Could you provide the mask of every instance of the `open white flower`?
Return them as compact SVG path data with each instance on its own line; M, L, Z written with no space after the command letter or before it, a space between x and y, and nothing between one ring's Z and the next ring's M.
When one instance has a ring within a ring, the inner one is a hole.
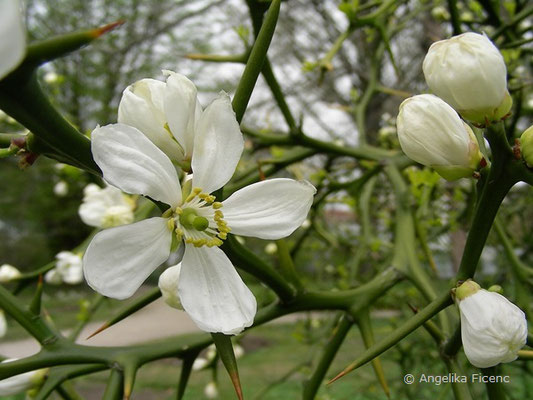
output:
M2 0L0 3L0 79L16 68L22 60L26 51L26 35L21 10L21 3L17 0Z
M274 179L255 183L236 192L223 202L217 202L211 193L225 185L233 174L243 149L243 138L227 95L222 93L201 114L195 127L191 165L193 172L190 189L188 184L182 189L175 169L170 159L136 128L121 123L97 128L92 132L92 153L106 181L127 193L142 194L171 206L162 216L105 230L95 236L86 251L84 258L85 279L92 288L106 296L121 299L131 296L154 270L169 257L173 239L184 243L185 249L178 284L178 294L184 309L203 331L235 334L252 325L256 310L256 301L223 251L218 248L231 230L234 234L273 240L290 235L305 220L316 190L311 184L287 179ZM191 112L177 108L176 112Z
M182 162L190 162L192 156L195 127L202 112L202 108L197 98L197 90L194 84L187 78L181 74L166 70L162 71L168 76L166 82L152 79L142 79L127 87L124 91L118 108L118 122L135 127L143 133L173 161Z
M55 268L51 269L46 273L44 278L47 283L56 284L66 283L72 285L80 284L83 280L82 260L79 254L74 253L67 251L62 251L56 255L56 259L57 259Z
M6 283L18 278L21 276L21 272L15 267L9 264L3 264L0 268L0 283Z
M456 300L460 311L461 323L461 335L465 353L470 363L479 368L487 368L502 363L514 361L517 357L517 353L526 343L528 331L526 318L523 311L500 294L481 289L477 283L469 280L462 284L456 291Z
M112 186L101 188L95 184L89 184L84 189L84 197L78 212L83 222L90 226L101 228L107 228L132 223L134 218L133 211L135 207L135 202L128 196L118 189Z

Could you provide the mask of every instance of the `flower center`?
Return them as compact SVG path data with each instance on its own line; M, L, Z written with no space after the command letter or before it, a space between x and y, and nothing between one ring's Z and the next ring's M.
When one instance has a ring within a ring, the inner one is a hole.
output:
M197 247L206 246L211 247L216 246L220 246L226 238L230 230L223 218L222 207L222 203L215 201L215 197L202 192L201 188L193 188L189 196L184 201L182 205L177 207L173 210L169 210L166 217L170 217L168 221L168 227L175 232L178 241L184 240L186 243L190 243Z

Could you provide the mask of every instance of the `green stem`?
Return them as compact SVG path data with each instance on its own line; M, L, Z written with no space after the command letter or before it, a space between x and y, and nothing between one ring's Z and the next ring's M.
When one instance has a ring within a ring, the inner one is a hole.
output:
M409 319L393 332L380 342L370 347L366 351L334 378L329 382L331 383L352 371L372 360L393 346L415 330L435 315L453 303L449 294L450 293L445 293L428 305L418 313Z
M324 347L320 358L311 377L305 382L303 392L303 400L312 400L314 399L323 380L332 362L350 329L353 325L353 318L345 314L344 314L335 328L333 334Z
M484 376L489 378L494 377L494 383L487 382L486 387L488 395L488 400L506 400L507 398L504 388L503 384L497 380L501 375L498 371L500 369L497 367L490 367L482 370Z
M236 114L236 118L239 123L241 122L258 77L263 67L268 49L272 39L277 22L279 13L281 0L273 0L266 15L256 40L253 46L244 71L235 93L232 104L234 110Z
M123 375L121 371L116 368L112 368L108 379L106 389L103 395L102 400L121 400L123 397Z
M38 82L36 72L32 72L30 76L22 75L0 82L0 107L56 151L58 156L76 166L100 176L100 170L92 158L89 139L83 135L68 122L63 117L51 103L42 90Z

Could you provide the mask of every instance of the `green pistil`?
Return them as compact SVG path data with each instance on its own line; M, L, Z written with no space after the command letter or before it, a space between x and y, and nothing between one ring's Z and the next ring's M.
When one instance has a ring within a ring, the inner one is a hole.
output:
M193 229L199 231L203 231L207 229L209 222L205 217L198 216L195 210L191 208L185 208L179 217L179 222L180 220L181 225L187 229Z

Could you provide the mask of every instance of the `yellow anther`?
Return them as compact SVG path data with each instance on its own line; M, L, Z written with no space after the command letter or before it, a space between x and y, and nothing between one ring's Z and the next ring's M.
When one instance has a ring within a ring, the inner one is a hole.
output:
M198 187L196 187L192 189L192 193L194 193L196 195L200 194L202 191L202 189Z
M171 216L173 212L174 211L170 208L166 210L162 215L163 218L167 218Z
M173 231L175 226L175 220L173 218L169 218L167 222L167 226L170 231Z
M223 240L225 240L227 237L227 233L225 232L219 232L218 235L219 238Z
M175 214L177 215L181 215L183 211L180 207L177 207L175 210Z
M218 209L222 208L223 204L220 202L214 202L212 205L213 209L217 210Z

